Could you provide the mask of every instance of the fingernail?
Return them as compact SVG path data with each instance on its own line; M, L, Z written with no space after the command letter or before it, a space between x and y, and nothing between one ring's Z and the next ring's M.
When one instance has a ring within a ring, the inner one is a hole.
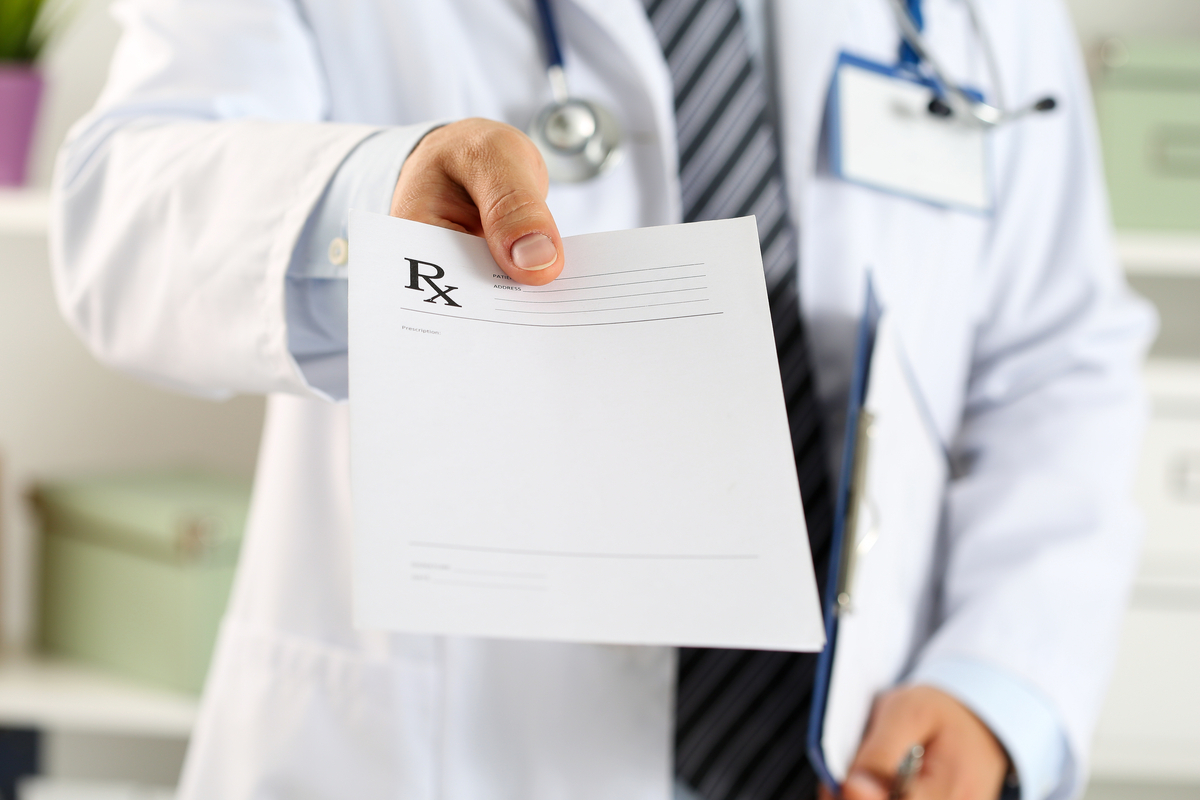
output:
M524 270L535 271L549 268L557 259L558 253L551 239L543 234L539 233L531 233L517 240L511 248L511 257L516 267Z
M890 787L884 786L879 780L869 773L856 770L848 776L843 787L845 792L856 798L878 798L878 800L886 800Z

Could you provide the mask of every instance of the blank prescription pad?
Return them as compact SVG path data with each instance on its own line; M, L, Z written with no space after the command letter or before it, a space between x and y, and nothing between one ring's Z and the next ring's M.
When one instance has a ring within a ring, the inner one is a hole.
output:
M496 266L482 238L357 210L350 218L351 261L349 294L351 461L355 530L355 615L358 626L416 633L607 643L818 650L824 637L776 358L754 218L575 236L564 240L566 268L546 287L517 285Z

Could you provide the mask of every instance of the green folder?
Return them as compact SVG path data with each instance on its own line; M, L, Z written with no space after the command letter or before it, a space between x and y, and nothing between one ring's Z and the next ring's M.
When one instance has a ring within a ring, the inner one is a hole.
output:
M1106 63L1096 84L1096 104L1115 225L1122 229L1200 231L1200 40L1130 40L1106 44Z
M229 595L249 504L250 481L196 472L167 472L46 482L36 487L30 496L42 524L40 639L44 650L88 662L132 678L196 694L203 685L219 625Z

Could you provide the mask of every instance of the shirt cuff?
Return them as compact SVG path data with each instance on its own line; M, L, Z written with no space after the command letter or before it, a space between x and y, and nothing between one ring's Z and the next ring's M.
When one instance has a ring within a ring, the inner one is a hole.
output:
M1068 765L1068 750L1064 729L1054 709L1037 691L1019 679L1000 669L969 658L940 657L920 664L905 683L932 686L948 693L964 704L985 723L1007 751L1019 779L1021 800L1045 800L1062 784Z
M312 211L299 238L288 269L285 287L289 349L309 386L334 399L343 400L347 395L347 333L348 217L350 208L387 214L403 162L428 129L415 136L412 127L385 129L365 139L345 158Z

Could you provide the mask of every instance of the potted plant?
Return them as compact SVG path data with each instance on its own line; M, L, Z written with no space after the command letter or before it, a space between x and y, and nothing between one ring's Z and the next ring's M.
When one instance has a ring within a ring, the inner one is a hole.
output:
M24 184L32 135L43 87L43 79L35 64L57 20L51 18L49 0L0 0L0 186L19 186Z

